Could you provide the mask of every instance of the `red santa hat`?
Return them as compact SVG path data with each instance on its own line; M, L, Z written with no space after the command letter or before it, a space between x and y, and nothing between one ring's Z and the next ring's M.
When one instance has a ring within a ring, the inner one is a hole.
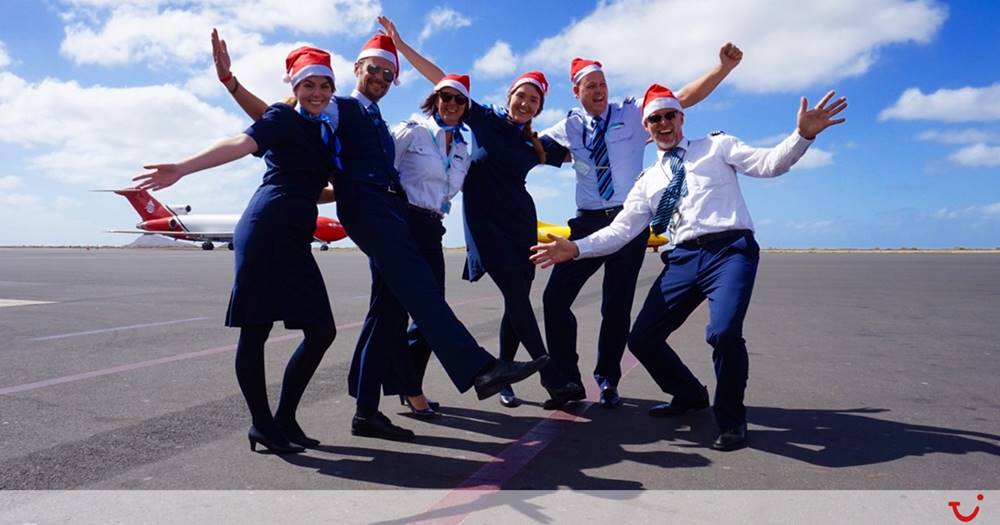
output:
M286 58L285 64L286 74L283 81L291 84L293 88L304 79L310 76L325 76L334 79L334 73L331 67L331 61L329 53L317 48L303 46L290 52Z
M643 104L643 120L656 111L663 109L674 109L678 111L683 112L682 106L670 89L658 84L653 83L645 93Z
M602 65L599 61L581 58L577 57L572 60L570 70L571 80L574 85L584 78L587 74L597 71L602 71Z
M434 87L435 92L440 90L445 87L449 87L454 89L467 98L471 98L470 91L471 81L469 75L448 74L441 79Z
M543 97L547 94L548 87L548 83L544 75L541 71L529 71L521 75L514 80L509 89L508 93L510 93L517 89L521 84L529 84L533 85L540 90Z
M395 45L390 37L384 34L376 34L364 44L359 53L356 62L369 57L380 57L392 63L398 78L399 72L399 63L397 51Z

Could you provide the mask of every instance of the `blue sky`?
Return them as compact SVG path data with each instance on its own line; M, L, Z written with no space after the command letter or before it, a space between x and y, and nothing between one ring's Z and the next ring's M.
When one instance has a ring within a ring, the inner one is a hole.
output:
M848 122L825 132L795 170L774 180L741 179L761 246L793 248L1000 247L1000 39L998 2L909 0L755 1L460 2L223 0L195 1L123 0L2 0L0 27L0 195L0 245L123 244L133 239L102 232L134 225L136 217L123 198L88 190L125 186L144 163L175 161L241 131L249 123L213 77L208 32L217 26L229 42L238 79L267 100L278 100L289 89L281 81L283 56L302 42L332 51L340 93L351 90L350 66L361 45L375 30L376 14L392 16L403 35L448 71L472 73L474 99L499 103L507 83L520 71L542 68L552 85L538 129L575 106L568 78L569 59L579 55L604 61L613 98L638 96L654 81L678 88L715 64L721 43L732 40L746 52L743 63L710 98L687 112L685 134L692 137L720 129L754 145L770 146L792 130L799 96L815 101L829 88L849 97ZM157 195L166 203L191 204L195 213L239 213L260 181L262 163L249 159L192 176ZM561 223L574 213L572 171L541 167L528 177L541 219ZM404 63L403 81L379 105L392 123L410 117L431 87ZM463 245L458 206L447 221L446 245ZM335 216L335 206L328 205L320 213Z

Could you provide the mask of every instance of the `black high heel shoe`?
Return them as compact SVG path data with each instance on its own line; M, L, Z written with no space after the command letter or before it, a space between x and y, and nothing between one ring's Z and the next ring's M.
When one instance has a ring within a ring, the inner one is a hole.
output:
M289 442L299 445L306 448L313 448L318 447L321 443L319 440L308 437L295 420L287 423L276 422L279 430Z
M437 414L436 410L439 406L439 403L427 400L428 408L426 409L417 409L410 403L408 397L404 395L399 395L401 405L409 408L413 416L422 419L429 419L434 418Z
M260 444L269 452L275 454L287 454L304 452L305 448L290 442L283 435L273 436L268 436L261 432L256 427L251 426L248 432L248 439L251 447L251 451L256 451L256 445Z

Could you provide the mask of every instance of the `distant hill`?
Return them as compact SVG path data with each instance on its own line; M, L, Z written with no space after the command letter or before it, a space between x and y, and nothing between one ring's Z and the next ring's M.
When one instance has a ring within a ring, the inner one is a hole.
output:
M188 249L197 248L198 245L180 241L159 235L141 235L132 242L124 246L127 248L153 248L172 247Z

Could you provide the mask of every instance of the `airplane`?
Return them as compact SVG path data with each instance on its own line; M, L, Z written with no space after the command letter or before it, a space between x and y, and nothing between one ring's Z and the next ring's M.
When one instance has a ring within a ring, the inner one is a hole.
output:
M182 240L201 242L202 250L213 250L215 242L226 242L229 250L233 250L233 231L240 218L239 214L215 214L191 215L191 205L163 205L145 190L130 187L114 190L96 190L116 193L125 197L143 220L136 225L137 230L110 230L109 233L126 233L148 235L162 235ZM316 222L316 228L313 235L315 240L321 243L320 250L327 251L329 243L337 241L346 237L346 232L338 220L320 215Z
M537 220L538 242L550 242L547 236L549 233L565 238L569 238L570 234L570 229L568 225L564 226L549 223ZM659 247L668 243L669 239L662 235L656 235L651 232L647 243L647 247L652 249L653 252L658 252Z

